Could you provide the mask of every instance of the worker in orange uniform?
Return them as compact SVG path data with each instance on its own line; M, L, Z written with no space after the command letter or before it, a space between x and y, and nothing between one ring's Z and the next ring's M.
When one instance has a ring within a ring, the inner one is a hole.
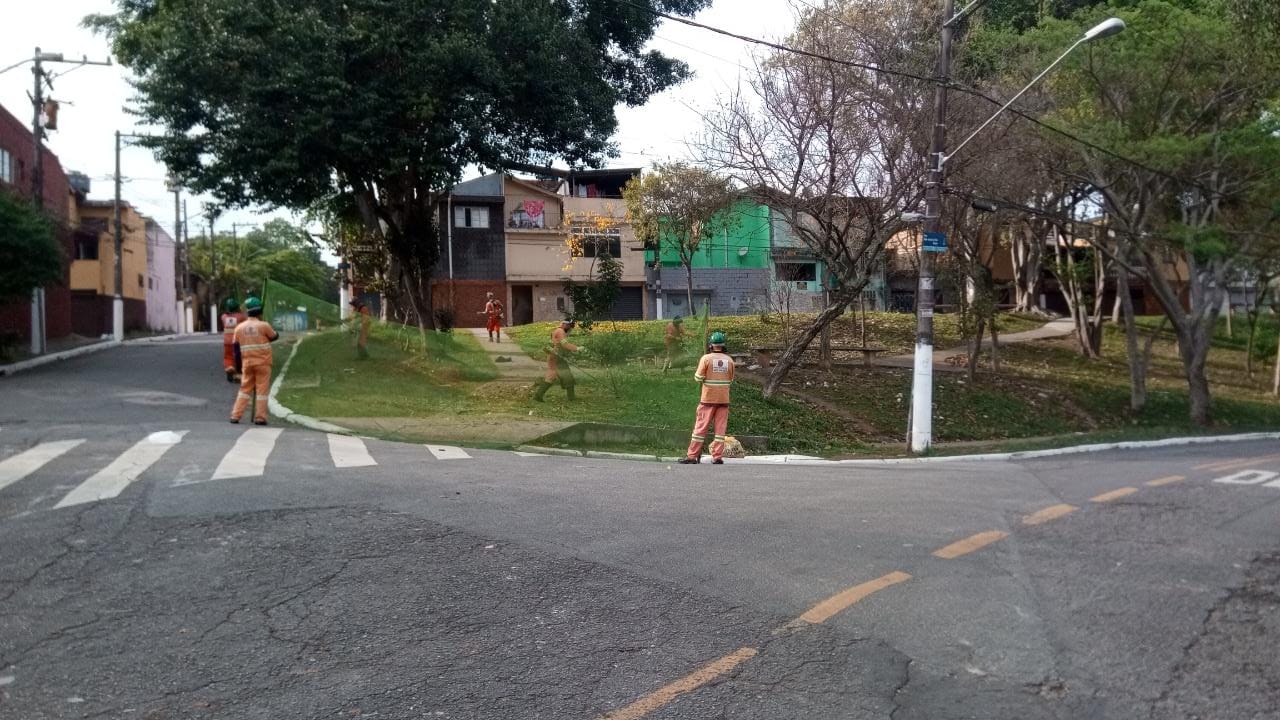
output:
M722 464L729 412L730 390L735 373L735 364L732 358L724 352L726 340L724 333L717 331L710 335L711 351L701 357L694 377L701 385L701 398L697 411L694 429L686 457L680 460L679 464L698 464L705 444L714 428L714 438L711 444L712 464Z
M567 341L567 337L575 325L574 321L567 319L552 332L550 352L548 358L548 367L544 380L537 384L533 400L543 402L546 391L557 382L564 388L567 398L571 401L575 400L575 379L564 354L579 351L577 346Z
M269 324L261 320L262 304L257 297L248 297L243 305L249 318L237 325L234 334L234 349L237 367L242 375L240 388L231 413L230 423L239 423L250 401L251 393L255 394L254 425L267 425L268 396L272 366L272 352L271 343L278 339L279 335Z
M485 309L478 314L487 315L486 326L491 342L500 342L501 338L501 329L504 318L504 307L502 303L494 297L494 293L488 291Z
M358 315L357 346L357 354L360 359L368 359L367 343L371 322L371 314L369 309L363 301L357 298L353 298L349 303Z
M234 382L239 379L235 363L233 348L235 327L246 319L244 313L240 312L239 302L234 298L227 298L224 304L224 311L219 320L223 334L223 363L228 382Z
M666 327L664 335L665 359L663 370L665 372L673 367L674 359L681 352L684 335L682 317L677 314Z

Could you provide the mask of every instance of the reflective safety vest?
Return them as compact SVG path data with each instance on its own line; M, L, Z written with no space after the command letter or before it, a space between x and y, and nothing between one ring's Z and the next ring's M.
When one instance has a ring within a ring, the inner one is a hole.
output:
M264 364L270 365L273 359L272 354L271 341L278 339L278 334L268 323L256 318L249 318L237 325L234 331L235 343L238 347L243 366Z
M727 354L718 352L704 354L700 360L694 377L698 382L702 383L701 402L707 404L728 405L730 401L730 389L735 373L735 364L732 358Z
M234 341L234 334L236 326L245 321L246 317L243 313L223 313L220 318L223 331L223 340L225 345L231 345Z

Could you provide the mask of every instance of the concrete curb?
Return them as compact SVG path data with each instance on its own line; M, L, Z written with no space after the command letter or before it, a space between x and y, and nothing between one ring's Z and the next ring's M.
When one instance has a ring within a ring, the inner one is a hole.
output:
M48 354L14 363L0 366L0 376L6 376L41 366L117 347L141 344L172 341L177 339L201 336L205 333L191 333L189 334L172 334L131 339L121 342L113 340L104 340L57 353Z
M37 367L121 346L121 342L111 340L103 341L56 353L48 354L7 365L0 366L0 376L10 375Z
M288 422L319 431L330 433L349 435L355 435L356 431L293 412L277 400L277 395L287 374L289 368L299 348L308 336L304 335L294 344L290 354L280 371L273 381L269 392L268 401L269 413Z
M534 453L542 455L562 456L571 457L584 457L583 452L575 450L560 448L549 448L537 446L521 445L514 448L516 451Z

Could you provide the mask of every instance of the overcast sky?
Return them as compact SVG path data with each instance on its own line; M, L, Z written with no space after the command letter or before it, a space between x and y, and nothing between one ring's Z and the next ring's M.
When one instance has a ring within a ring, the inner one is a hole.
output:
M640 109L620 108L618 142L624 154L612 164L626 166L649 166L655 161L685 157L685 140L698 131L701 121L699 114L709 108L716 96L731 88L750 63L752 48L740 41L668 21L659 28L653 47L689 63L697 75L692 81L657 97ZM127 72L119 67L84 66L54 80L53 97L62 102L58 131L50 133L49 145L67 171L82 171L92 179L91 197L105 199L112 197L113 132L139 129L124 109L131 95ZM0 69L31 55L35 46L73 58L107 59L107 41L79 27L85 15L114 11L112 0L48 0L37 3L6 2L5 22L0 25ZM795 25L789 0L718 0L696 19L744 35L777 39ZM174 203L164 187L165 168L141 148L130 148L122 154L123 197L172 232ZM27 124L32 114L28 97L33 85L29 64L0 75L0 104ZM232 223L260 224L274 215L289 217L289 212L260 213L241 211L223 215L218 222L219 230L229 230ZM193 235L199 232L195 217L200 209L199 199L188 200ZM73 66L51 65L53 73L66 73Z

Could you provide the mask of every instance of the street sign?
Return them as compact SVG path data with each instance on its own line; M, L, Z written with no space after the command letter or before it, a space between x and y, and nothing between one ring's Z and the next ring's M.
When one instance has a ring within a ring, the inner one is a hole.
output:
M925 252L933 252L937 253L946 252L947 248L946 235L941 232L925 232L923 241L922 250Z

